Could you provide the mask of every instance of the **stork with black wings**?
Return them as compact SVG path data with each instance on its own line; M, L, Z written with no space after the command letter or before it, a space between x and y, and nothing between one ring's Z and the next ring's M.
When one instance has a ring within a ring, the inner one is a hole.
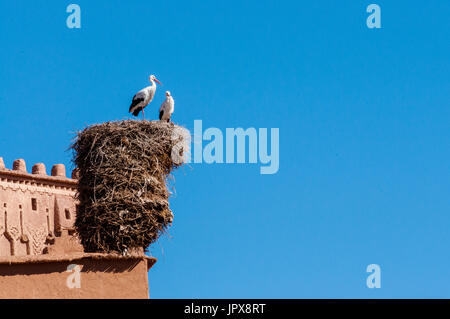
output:
M166 99L162 104L159 111L160 111L159 116L159 120L165 122L170 122L171 117L174 111L174 100L172 96L171 95L170 91L166 91Z
M149 81L153 84L141 90L134 96L131 104L129 110L130 113L133 113L134 116L138 116L140 112L141 110L143 114L143 118L145 121L145 117L144 108L153 100L156 90L156 85L155 80L158 84L162 85L156 78L153 74L149 77Z

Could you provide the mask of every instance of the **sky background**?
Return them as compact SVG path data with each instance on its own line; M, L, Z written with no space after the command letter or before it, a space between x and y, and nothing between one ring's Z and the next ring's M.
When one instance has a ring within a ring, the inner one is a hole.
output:
M45 162L48 171L54 163L64 163L71 169L71 153L67 150L76 131L94 123L129 118L128 109L133 94L148 84L148 75L155 74L163 84L145 115L154 118L168 88L176 100L174 121L192 130L195 119L203 120L203 128L280 128L280 170L275 175L259 175L259 164L190 164L173 173L176 192L170 202L176 219L168 234L149 249L158 261L149 273L151 298L450 298L450 126L450 42L449 1L373 1L381 6L381 29L366 28L366 7L373 2L352 0L330 1L206 1L82 0L72 1L0 1L0 154L10 169L14 159L25 158L29 171L34 163ZM81 5L81 29L66 28L66 7L72 2ZM381 265L381 289L366 288L366 266L373 263Z

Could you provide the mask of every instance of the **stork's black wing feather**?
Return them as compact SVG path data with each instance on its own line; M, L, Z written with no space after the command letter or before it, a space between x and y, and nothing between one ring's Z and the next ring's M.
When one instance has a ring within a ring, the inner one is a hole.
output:
M144 102L145 98L146 97L142 94L139 93L134 96L131 104L129 110L129 112L132 112L134 107L142 102Z
M138 116L140 112L144 109L141 105L140 107L135 108L133 112L134 117L135 116Z

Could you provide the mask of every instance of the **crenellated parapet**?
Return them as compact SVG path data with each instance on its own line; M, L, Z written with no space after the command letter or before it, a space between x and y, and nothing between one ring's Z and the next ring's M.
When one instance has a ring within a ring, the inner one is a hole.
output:
M52 250L52 246L59 237L71 236L76 215L76 203L75 196L77 185L77 179L66 177L65 165L61 164L54 165L51 170L51 175L47 175L45 164L39 163L34 165L30 173L28 173L25 161L21 159L15 160L12 169L7 169L2 158L0 156L0 256L20 256L45 254ZM76 171L72 173L72 177L76 177Z

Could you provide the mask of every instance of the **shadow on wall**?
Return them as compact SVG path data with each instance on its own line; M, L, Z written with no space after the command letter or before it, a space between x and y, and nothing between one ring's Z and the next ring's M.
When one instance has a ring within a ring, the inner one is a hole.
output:
M119 260L115 259L113 263L98 262L98 260L86 259L81 259L81 260L62 262L48 262L28 261L27 263L10 265L6 264L0 265L0 274L3 276L18 276L38 274L63 273L69 269L69 266L75 264L81 266L81 272L84 273L96 272L117 273L130 272L142 261L139 259L129 259Z

